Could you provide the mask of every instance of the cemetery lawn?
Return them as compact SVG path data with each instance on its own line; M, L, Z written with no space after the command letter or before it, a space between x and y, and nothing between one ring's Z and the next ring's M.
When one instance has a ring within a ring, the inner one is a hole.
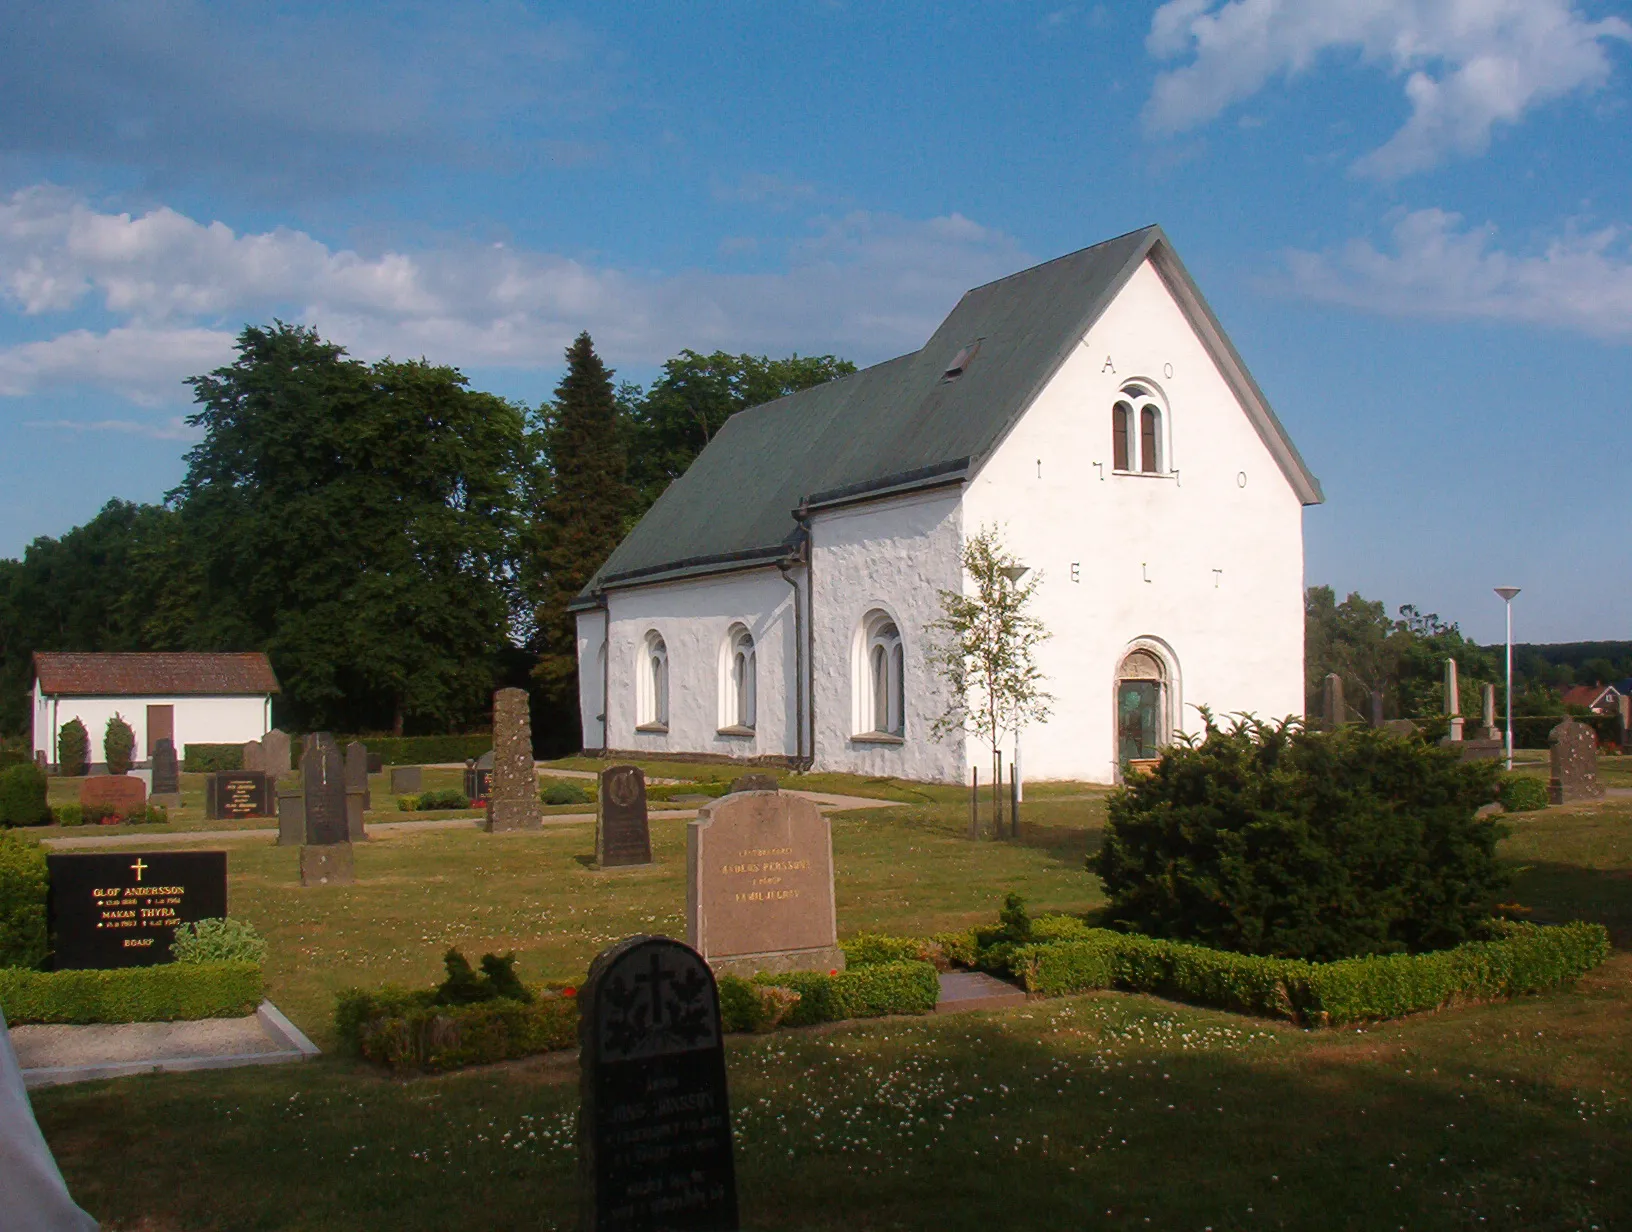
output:
M1007 1012L851 1023L728 1042L744 1228L826 1229L1161 1228L1611 1228L1632 1225L1632 959L1620 951L1570 993L1451 1010L1358 1030L1312 1031L1115 992L1036 1002ZM153 1076L33 1092L35 1110L75 1196L109 1228L575 1228L576 1066L568 1053L437 1077L403 1080L334 1055L291 1066ZM653 819L656 869L599 873L586 866L592 827L570 823L523 836L440 830L389 837L359 850L357 886L300 892L291 854L256 838L230 842L231 905L271 938L270 996L327 1050L333 990L350 983L431 983L445 948L516 950L527 978L581 978L589 957L607 942L640 930L683 934L684 822ZM1034 910L1089 911L1104 900L1081 864L1104 824L1103 792L1060 784L1029 791L1023 843L968 842L965 794L834 817L840 936L868 929L918 933L992 919L1005 889L1026 892ZM1501 852L1518 873L1511 896L1543 919L1596 918L1632 947L1632 799L1517 816Z

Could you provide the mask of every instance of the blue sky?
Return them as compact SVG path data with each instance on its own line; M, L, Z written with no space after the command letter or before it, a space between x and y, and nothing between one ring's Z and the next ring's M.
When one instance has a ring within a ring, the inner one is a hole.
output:
M1178 0L1159 5L740 3L198 5L64 2L0 7L0 554L85 520L110 496L153 501L179 479L190 439L184 377L227 361L238 328L275 317L310 322L363 357L423 355L464 368L478 385L536 404L554 388L563 345L583 327L622 376L644 382L678 348L843 354L864 365L919 346L965 288L1153 221L1164 225L1328 493L1306 516L1307 579L1438 612L1484 640L1501 636L1497 583L1521 584L1516 631L1525 641L1632 637L1627 464L1632 454L1632 142L1632 11L1586 0Z

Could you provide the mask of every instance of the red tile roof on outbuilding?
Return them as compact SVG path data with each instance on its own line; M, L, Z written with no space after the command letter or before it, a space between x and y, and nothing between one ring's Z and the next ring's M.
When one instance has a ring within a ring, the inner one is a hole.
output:
M265 653L94 653L36 652L32 660L42 693L49 696L257 696L280 692L280 687Z

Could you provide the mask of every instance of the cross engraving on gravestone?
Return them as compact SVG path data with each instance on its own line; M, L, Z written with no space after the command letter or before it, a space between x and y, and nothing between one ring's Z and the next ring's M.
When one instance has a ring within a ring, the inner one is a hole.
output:
M490 832L542 828L542 811L531 737L528 693L518 688L499 689L494 695L493 718L494 745L492 777L488 785L483 829Z
M1551 803L1556 805L1603 798L1605 791L1597 776L1597 736L1592 728L1571 718L1567 718L1549 733L1551 773L1549 795Z
M303 886L349 883L355 880L343 759L334 738L328 733L315 733L306 740L301 769L303 794L302 810L305 832L300 852L300 867Z
M227 915L226 853L221 851L47 855L49 928L54 941L53 963L56 969L129 967L171 962L171 946L177 924Z
M831 836L828 821L810 799L781 793L751 792L731 795L705 806L688 828L688 942L703 955L716 972L747 975L760 971L843 969L846 961L837 943Z
M179 765L173 741L168 738L161 738L156 743L150 759L152 775L151 797L155 802L168 805L179 804Z
M731 1124L717 988L710 968L694 950L669 938L641 936L623 942L599 954L579 995L580 1025L581 1106L578 1126L581 1229L626 1232L663 1229L735 1231L738 1225Z
M596 830L596 864L602 868L652 864L646 791L643 771L637 766L614 766L602 770L599 777Z

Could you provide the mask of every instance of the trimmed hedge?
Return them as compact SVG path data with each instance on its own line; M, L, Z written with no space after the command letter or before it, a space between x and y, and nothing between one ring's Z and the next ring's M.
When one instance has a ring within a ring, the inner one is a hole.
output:
M243 1016L253 1012L263 997L263 974L260 965L244 961L201 964L173 963L134 968L70 970L44 972L17 968L0 969L0 1007L9 1023L114 1023L181 1020Z
M516 1058L576 1046L579 1014L576 998L563 993L539 995L530 1003L503 997L462 1005L437 1005L434 991L388 987L373 993L352 989L338 995L335 1022L342 1045L354 1055L397 1069L437 1071Z
M976 956L976 941L974 929L958 932L943 932L924 937L895 937L878 934L858 934L841 945L849 968L897 962L928 962L941 971L956 966L973 967Z
M1498 799L1505 811L1511 813L1546 809L1550 802L1547 783L1533 776L1515 773L1504 775L1499 790Z
M1054 996L1112 987L1151 993L1228 1010L1282 1018L1323 1027L1437 1009L1456 1001L1496 999L1566 986L1608 958L1610 947L1605 927L1579 922L1553 927L1521 923L1499 923L1500 939L1466 943L1453 949L1413 955L1372 956L1319 963L1245 955L1177 942L1084 927L1082 938L1020 947L1013 966L1029 992Z
M0 769L0 826L29 826L49 824L52 812L47 804L47 778L45 772L31 761Z
M790 1007L781 1021L788 1026L804 1026L839 1020L890 1015L919 1015L933 1012L939 997L939 975L929 962L901 961L863 965L833 974L817 972L761 973L753 977L751 984L788 989L799 994L799 1001Z
M47 932L48 875L45 849L38 842L12 833L0 832L0 968L33 968L43 962L48 951Z
M210 773L222 771L237 771L243 768L243 744L188 743L184 746L181 770L192 773Z
M479 758L493 748L493 738L490 732L473 734L402 737L378 735L341 735L335 737L342 748L353 739L365 744L370 755L378 755L383 765L422 765L440 763L461 763ZM292 755L297 765L303 746L302 739L296 738L292 743Z
M1514 748L1545 750L1549 748L1549 738L1551 730L1570 716L1593 729L1600 745L1613 744L1619 741L1619 715L1583 715L1513 716Z

